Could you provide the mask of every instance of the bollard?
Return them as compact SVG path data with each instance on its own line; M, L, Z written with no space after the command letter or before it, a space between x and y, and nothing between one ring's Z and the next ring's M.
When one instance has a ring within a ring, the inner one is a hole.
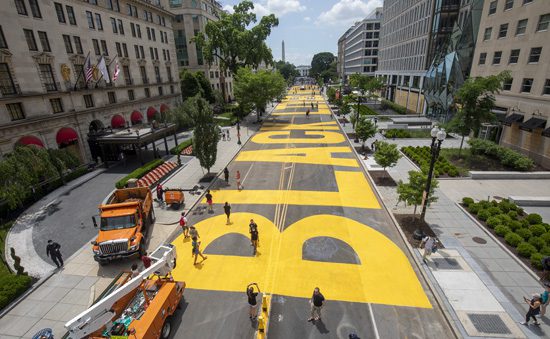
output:
M264 294L262 297L262 308L263 312L266 312L267 314L268 306L268 299L267 295Z
M258 330L260 333L264 333L265 331L265 321L263 315L260 315L258 318Z

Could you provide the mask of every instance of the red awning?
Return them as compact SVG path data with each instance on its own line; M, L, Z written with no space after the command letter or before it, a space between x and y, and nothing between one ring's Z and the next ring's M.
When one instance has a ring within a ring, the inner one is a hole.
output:
M132 124L137 124L142 122L143 120L143 115L138 111L133 111L131 114L131 120Z
M118 115L114 115L111 120L111 127L114 128L124 128L126 124L125 118L120 115L116 114Z
M35 145L43 148L44 146L43 142L37 137L33 136L24 136L16 143L19 145Z
M73 142L78 140L78 136L77 132L73 129L68 127L64 127L59 130L56 136L56 140L58 145L67 144L69 144Z
M164 113L170 109L168 105L164 104L161 104L160 108L160 112L163 113Z
M147 117L149 121L154 119L155 117L155 115L159 112L153 107L149 107L147 110Z

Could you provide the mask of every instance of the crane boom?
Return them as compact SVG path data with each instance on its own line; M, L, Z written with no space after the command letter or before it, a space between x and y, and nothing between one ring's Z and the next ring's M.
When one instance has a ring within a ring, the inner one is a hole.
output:
M165 244L159 246L150 256L153 262L151 266L143 271L138 275L102 299L101 300L66 323L65 327L69 332L68 339L78 339L83 338L98 330L110 322L116 314L112 311L112 307L117 301L140 285L144 279L146 279L152 274L157 274L161 276L166 276L175 268L176 262L176 250L172 244Z

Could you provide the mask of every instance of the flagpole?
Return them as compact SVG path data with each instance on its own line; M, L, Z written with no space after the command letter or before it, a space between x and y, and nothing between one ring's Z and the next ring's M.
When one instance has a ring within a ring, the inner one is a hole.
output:
M103 79L103 74L104 73L100 72L101 73L101 77L96 81L95 88L98 88L99 81ZM99 61L96 65L96 67L100 64L102 59L104 59L104 56L102 55L99 60Z
M79 73L74 86L74 90L76 91L77 89L77 85L81 75L83 74L84 70L84 64L82 68L82 69ZM85 60L88 59L89 55L90 55L90 51L89 51L85 59Z

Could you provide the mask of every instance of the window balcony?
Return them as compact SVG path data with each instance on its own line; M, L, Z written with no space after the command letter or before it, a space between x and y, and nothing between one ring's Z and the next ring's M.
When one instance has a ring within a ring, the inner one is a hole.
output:
M18 84L14 84L10 81L6 81L4 82L0 82L0 93L2 97L14 95L19 95L22 93Z
M60 86L60 83L58 82L52 82L50 83L46 83L44 84L46 89L46 91L50 92L54 92L59 90Z

